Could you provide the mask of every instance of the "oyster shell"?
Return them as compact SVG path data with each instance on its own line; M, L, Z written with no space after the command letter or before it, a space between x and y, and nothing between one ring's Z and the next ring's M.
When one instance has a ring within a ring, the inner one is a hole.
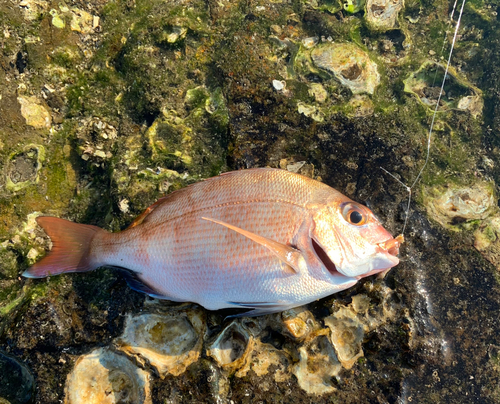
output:
M0 403L25 404L32 402L35 389L35 381L28 367L16 358L1 351L0 352Z
M197 361L200 356L202 347L205 322L201 311L188 309L184 311L174 311L159 314L149 313L137 315L128 315L123 335L114 341L117 348L128 355L133 356L143 367L147 363L155 369L162 378L167 374L171 374L175 376L182 374L190 364Z
M248 358L251 351L254 345L254 337L238 322L233 322L221 332L207 350L207 355L215 359L218 364L224 369L231 371L229 372L235 371L243 366Z
M345 109L348 116L355 117L365 117L373 115L374 111L374 105L368 95L357 94L351 98Z
M19 96L17 99L21 107L21 113L25 120L27 125L31 126L37 129L50 129L51 125L51 116L49 111L42 101L33 96L29 97L23 96Z
M81 356L76 362L73 371L68 375L65 388L65 404L112 404L116 403L125 404L151 404L150 387L150 375L145 371L138 368L127 358L105 348L99 348L86 355Z
M311 57L315 65L334 74L334 75L341 83L349 88L354 94L365 93L372 94L380 82L380 76L378 72L376 63L369 58L368 54L353 44L345 43L326 43L318 46L311 51Z
M22 149L22 151L12 154L9 158L7 169L5 170L6 176L6 187L9 191L16 192L33 184L39 183L39 172L42 167L42 163L45 159L45 149L43 146L34 144L29 144Z
M338 359L344 368L351 369L359 357L363 356L362 344L365 333L364 326L354 311L349 308L342 307L331 316L325 318L325 324L331 329L331 341L338 355Z
M444 66L429 60L423 63L419 69L411 74L407 79L403 80L405 92L415 95L422 105L423 105L430 111L434 111L438 98L440 102L437 111L442 112L451 109L455 109L467 111L475 118L482 114L484 102L481 90L470 83L457 72L453 67L449 67L443 91L440 97L441 87L440 85L443 81L445 70Z
M242 368L237 371L235 375L238 377L245 377L250 369L259 377L262 377L271 372L273 378L275 382L284 382L290 379L290 375L289 368L291 360L287 354L283 350L277 349L272 345L267 343L263 343L257 338L249 359Z
M385 31L396 28L399 13L404 6L404 0L367 0L366 7L366 20L371 28L378 31Z
M284 311L281 314L282 325L278 324L282 330L282 334L287 335L298 341L303 341L309 337L314 332L318 331L321 328L311 312L302 307L295 308Z
M342 368L338 360L334 349L326 335L319 335L309 343L299 348L300 361L292 368L292 372L297 378L298 383L301 388L310 394L320 395L332 392L336 390L331 383L331 378L337 376Z
M462 187L450 184L445 187L436 187L426 190L424 198L424 202L430 217L431 217L445 227L456 230L456 228L449 225L454 225L473 220L485 219L497 210L496 199L494 191L494 185L486 182L480 182L468 187Z

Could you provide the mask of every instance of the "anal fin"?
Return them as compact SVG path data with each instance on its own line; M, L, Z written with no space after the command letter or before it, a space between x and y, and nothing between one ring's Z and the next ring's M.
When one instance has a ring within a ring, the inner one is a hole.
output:
M204 220L210 221L228 228L267 248L271 252L279 259L283 262L296 273L300 273L307 270L307 265L302 253L298 250L292 247L275 241L240 228L219 220L205 217L201 217Z
M130 288L138 292L143 293L155 298L162 299L169 299L169 297L161 294L152 287L148 285L140 279L139 275L127 269L122 267L112 266L113 269L117 270L120 274L125 280Z

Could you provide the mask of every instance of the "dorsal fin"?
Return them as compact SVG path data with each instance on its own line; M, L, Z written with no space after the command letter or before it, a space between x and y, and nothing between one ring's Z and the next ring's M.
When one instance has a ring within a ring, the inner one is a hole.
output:
M148 207L137 217L134 220L126 229L130 229L139 225L144 221L149 214L167 199L168 199L170 195L165 196L159 199L154 203Z

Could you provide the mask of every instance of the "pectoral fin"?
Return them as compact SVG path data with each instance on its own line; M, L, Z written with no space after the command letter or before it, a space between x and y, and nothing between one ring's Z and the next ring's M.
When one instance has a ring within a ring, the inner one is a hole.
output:
M265 247L275 255L279 259L293 269L297 274L305 271L307 267L305 259L300 251L292 247L253 233L242 229L219 220L203 217L202 219L216 223L226 227Z

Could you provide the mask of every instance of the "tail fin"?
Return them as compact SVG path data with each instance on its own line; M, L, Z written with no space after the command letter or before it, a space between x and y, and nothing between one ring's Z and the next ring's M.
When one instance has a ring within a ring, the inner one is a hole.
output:
M36 263L22 274L24 277L33 278L39 278L69 272L82 272L89 271L96 268L96 265L92 263L90 252L91 242L95 235L103 230L95 226L74 223L66 220L53 217L36 217L37 223L42 227L52 240L53 245L52 249L46 256Z

